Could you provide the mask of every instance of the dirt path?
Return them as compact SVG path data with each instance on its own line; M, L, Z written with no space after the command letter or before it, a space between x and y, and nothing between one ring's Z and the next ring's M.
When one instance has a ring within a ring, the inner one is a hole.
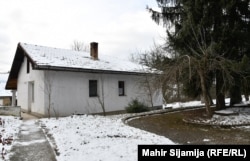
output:
M250 144L250 128L238 127L234 127L226 128L206 126L197 125L193 125L185 123L181 120L185 117L191 117L198 114L201 114L202 110L200 111L195 110L193 111L186 111L154 115L132 120L132 121L128 122L129 125L151 132L164 136L170 139L178 144Z

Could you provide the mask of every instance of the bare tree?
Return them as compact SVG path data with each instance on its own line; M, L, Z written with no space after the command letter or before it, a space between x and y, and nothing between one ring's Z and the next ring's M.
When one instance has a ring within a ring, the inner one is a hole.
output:
M101 75L100 79L101 85L100 83L101 91L100 96L99 94L97 98L99 103L100 103L103 113L104 116L106 116L105 103L105 95L104 86L104 82L102 74Z
M221 77L224 82L223 85L224 87L221 89L228 89L228 86L233 85L234 81L232 74L233 73L241 74L234 66L235 62L231 60L225 58L220 54L216 52L216 46L212 40L208 41L202 27L195 30L192 27L193 42L186 42L186 52L181 54L174 54L174 56L167 58L160 56L162 55L153 54L152 53L148 63L147 58L141 61L147 65L158 69L163 71L161 77L163 88L163 93L167 90L169 85L173 85L190 81L195 77L197 78L196 87L200 87L200 93L203 96L206 109L207 116L210 117L212 116L211 104L210 85L211 80L214 75L210 75L216 71L221 71ZM159 81L155 82L156 85Z
M154 93L152 92L154 91L149 77L146 73L145 78L145 88L146 86L148 93L147 91L150 101L152 109L154 107L153 96Z
M50 75L49 71L44 71L44 84L42 89L47 97L48 101L47 110L48 114L48 118L50 118L52 113L52 109L54 113L56 118L60 117L59 116L59 112L53 107L54 105L52 98L52 92L53 78L51 74Z
M77 51L82 51L89 52L90 50L90 49L89 45L87 45L83 42L76 40L75 39L72 45L71 44L71 49Z
M144 75L142 75L141 79L139 81L139 85L145 92L149 100L149 102L152 108L155 106L154 103L154 97L158 96L162 93L161 86L162 88L162 84L161 82L159 73L146 73L149 71L144 71L145 73Z
M173 73L171 73L171 77L165 77L163 76L165 71L166 65L167 64L172 64L173 60L171 57L175 58L175 54L171 55L171 51L170 51L163 46L154 44L154 45L149 51L139 52L132 54L131 59L131 61L144 65L151 68L153 70L157 69L159 74L147 74L141 82L141 85L146 88L147 91L152 91L148 93L154 93L156 89L157 90L161 90L164 101L169 102L173 101L180 100L183 95L181 93L181 86L182 88L181 82L179 79L179 73L178 69L174 70L169 69L169 73L173 71ZM160 71L161 73L160 75L159 73Z
M210 117L212 116L212 111L210 107L210 99L209 101L210 96L208 87L208 83L209 73L218 70L222 72L222 77L224 81L224 85L229 85L234 83L233 81L232 72L236 73L239 71L235 70L233 61L227 59L223 57L216 53L213 42L206 42L204 32L203 33L201 29L198 33L193 30L193 36L196 41L196 43L197 47L195 48L187 43L187 47L191 50L189 50L189 55L184 55L177 57L177 59L176 63L166 67L167 73L166 71L168 77L172 75L175 70L177 70L182 73L184 70L182 69L189 69L189 80L191 80L192 75L196 74L197 73L199 77L199 81L201 89L205 104L207 116Z

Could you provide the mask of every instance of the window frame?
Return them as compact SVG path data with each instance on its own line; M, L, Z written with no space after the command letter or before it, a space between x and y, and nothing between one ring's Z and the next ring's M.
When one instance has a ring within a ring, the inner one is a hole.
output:
M89 80L89 97L98 97L98 81L96 80Z
M118 95L121 96L125 96L125 81L118 81Z

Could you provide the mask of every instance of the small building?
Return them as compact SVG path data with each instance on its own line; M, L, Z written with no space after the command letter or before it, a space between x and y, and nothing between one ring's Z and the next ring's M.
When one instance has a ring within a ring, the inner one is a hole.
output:
M11 103L12 99L12 93L10 91L6 90L5 91L5 87L8 77L9 73L0 73L0 106L9 106L13 103Z
M11 70L5 88L9 90L17 90L18 100L18 105L24 111L43 116L68 116L72 114L79 114L102 113L104 108L106 112L114 112L124 110L131 100L136 99L143 102L147 105L152 106L162 106L162 97L159 90L149 94L145 88L141 86L141 81L146 77L155 73L149 68L129 61L123 60L110 56L98 55L98 43L93 42L90 46L90 53L81 51L75 51L22 43L18 43Z

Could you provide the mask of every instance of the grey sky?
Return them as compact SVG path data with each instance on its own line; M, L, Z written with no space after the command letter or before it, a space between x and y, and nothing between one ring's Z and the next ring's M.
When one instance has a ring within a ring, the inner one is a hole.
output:
M130 57L131 53L146 50L153 46L154 42L161 42L165 34L164 29L156 24L151 20L150 15L146 10L147 5L154 7L158 6L157 5L155 0L128 0L124 1L116 0L0 0L0 59L0 72L9 71L12 63L18 42L23 42L46 46L69 49L74 40L82 41L87 44L93 41L99 42L99 50L100 54L115 55L118 57L126 59Z

